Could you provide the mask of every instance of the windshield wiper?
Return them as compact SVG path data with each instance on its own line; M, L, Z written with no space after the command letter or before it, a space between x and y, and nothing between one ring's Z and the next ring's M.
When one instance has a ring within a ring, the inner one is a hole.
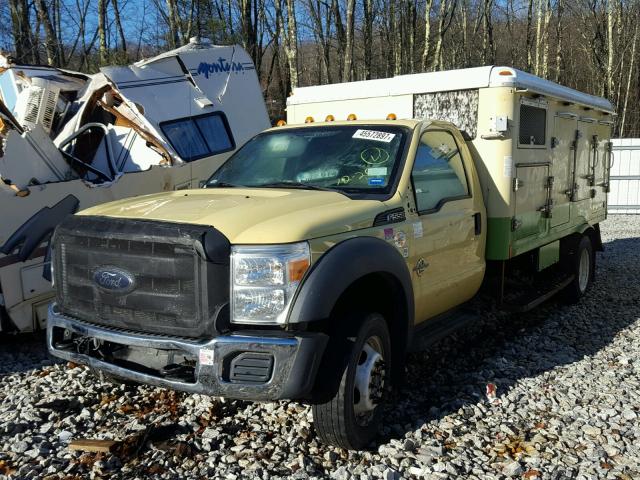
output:
M224 182L209 182L205 184L205 188L238 188L243 186L230 183Z
M313 190L333 192L342 194L348 196L344 193L339 190L307 183L294 181L280 181L278 182L273 182L256 185L256 187L263 187L270 188L268 187L279 188L279 187L286 188L292 188Z

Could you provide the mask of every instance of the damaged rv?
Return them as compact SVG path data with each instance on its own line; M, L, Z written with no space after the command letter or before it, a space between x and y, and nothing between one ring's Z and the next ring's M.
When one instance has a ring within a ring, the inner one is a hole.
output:
M112 200L156 192L199 187L244 142L270 125L254 64L245 51L237 46L215 46L193 39L188 45L130 66L105 67L93 76L50 67L15 65L9 57L0 57L0 332L37 330L44 326L48 304L53 294L46 255L48 240L55 226L65 217L81 209Z

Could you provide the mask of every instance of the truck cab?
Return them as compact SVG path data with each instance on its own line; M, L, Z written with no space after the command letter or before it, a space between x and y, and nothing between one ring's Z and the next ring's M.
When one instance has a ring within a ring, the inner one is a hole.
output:
M273 128L255 137L228 160L201 189L149 195L93 207L63 221L53 239L53 265L57 296L48 317L48 347L53 355L87 365L112 376L186 391L253 400L297 399L313 403L317 429L323 440L349 448L361 448L371 441L381 420L381 405L395 379L400 377L404 358L417 326L473 298L482 283L485 267L486 214L477 172L465 141L459 131L448 122L386 120L332 122Z

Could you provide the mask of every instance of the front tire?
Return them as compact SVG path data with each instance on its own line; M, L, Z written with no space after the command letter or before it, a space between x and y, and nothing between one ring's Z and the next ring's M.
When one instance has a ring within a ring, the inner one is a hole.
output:
M361 316L361 325L355 338L350 339L353 343L346 366L338 373L341 377L339 387L333 397L323 403L316 403L312 408L315 428L320 439L325 443L350 450L363 449L375 439L382 421L383 405L387 397L391 378L391 346L389 333L386 321L380 314L373 313Z
M574 275L574 279L566 288L564 294L565 299L569 304L573 304L577 303L590 287L594 278L595 268L595 256L590 238L585 235L582 236L575 249L569 256L567 260L567 268L568 272Z

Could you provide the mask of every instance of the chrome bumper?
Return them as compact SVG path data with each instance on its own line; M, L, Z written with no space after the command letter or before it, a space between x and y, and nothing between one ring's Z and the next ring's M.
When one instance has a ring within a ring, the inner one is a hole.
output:
M65 316L58 312L55 304L51 304L48 311L47 332L47 343L49 352L56 357L86 365L120 377L142 383L194 393L250 400L270 400L302 398L311 390L317 369L328 339L326 335L319 333L258 331L233 333L202 341L125 331L98 326ZM129 347L136 347L158 352L177 352L197 359L194 372L194 382L179 381L121 366L76 350L61 347L62 343L57 340L64 331L69 335L99 342L109 342ZM272 376L265 383L257 384L225 380L225 369L230 359L242 352L258 352L270 354L273 358Z

